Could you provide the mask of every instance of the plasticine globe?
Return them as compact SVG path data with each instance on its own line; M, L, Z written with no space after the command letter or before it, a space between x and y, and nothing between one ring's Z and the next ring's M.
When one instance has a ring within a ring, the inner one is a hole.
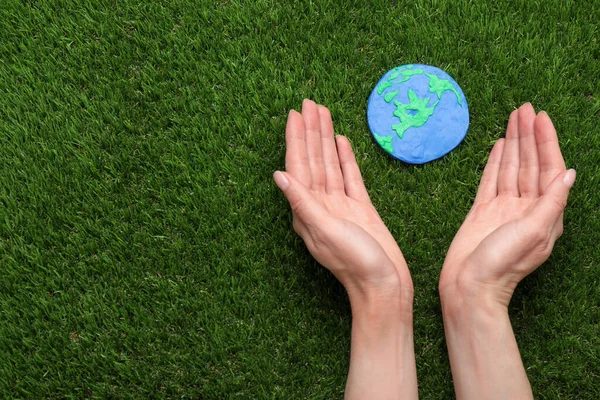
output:
M375 141L390 155L405 162L413 164L423 164L441 157L455 148L465 137L468 129L469 117L467 101L459 85L445 72L438 68L426 65L417 64L400 66L387 72L376 85L369 98L367 110L368 124Z

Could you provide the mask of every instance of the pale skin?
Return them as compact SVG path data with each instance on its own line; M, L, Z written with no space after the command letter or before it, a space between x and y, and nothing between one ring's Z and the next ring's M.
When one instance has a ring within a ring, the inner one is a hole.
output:
M537 114L528 102L510 115L505 139L500 139L493 148L483 174L474 204L454 239L446 256L439 283L445 330L456 394L458 399L532 399L533 395L519 352L508 315L508 306L517 284L536 269L549 257L555 242L563 234L563 211L566 206L569 192L576 178L575 170L566 170L555 128L545 111Z
M574 171L566 171L552 122L544 112L536 116L531 105L527 104L511 115L506 138L499 140L492 151L473 207L455 238L446 258L439 283L447 339L457 399L530 398L531 393L508 318L507 307L517 283L541 264L549 255L555 240L562 234L562 215L569 189L575 180ZM334 274L347 290L353 315L350 368L346 388L346 399L418 399L412 327L413 284L402 252L372 205L349 142L344 136L335 137L329 110L309 100L304 100L301 113L290 111L286 131L286 172L275 172L274 179L289 201L292 209L294 229L303 239L314 258Z

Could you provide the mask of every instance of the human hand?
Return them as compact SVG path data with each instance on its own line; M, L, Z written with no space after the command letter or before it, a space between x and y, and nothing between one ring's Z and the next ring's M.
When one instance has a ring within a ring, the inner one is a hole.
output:
M301 113L292 110L289 114L286 131L286 172L275 172L274 179L289 201L292 209L294 229L303 239L314 258L332 272L347 290L352 309L352 331L350 368L346 388L346 399L387 398L417 399L417 383L412 328L413 285L405 260L398 246L371 203L349 141L343 136L334 137L332 121L328 109L309 100L304 100Z
M334 137L333 123L328 109L309 100L304 100L301 114L293 110L289 113L286 130L286 172L275 172L274 180L290 202L293 215L293 227L305 242L310 252L318 262L330 270L345 287L351 296L356 292L364 295L372 289L380 293L387 290L395 291L399 288L412 307L413 286L405 260L396 242L372 205L349 141L343 136Z
M493 148L483 174L474 204L454 239L447 254L442 271L439 284L441 300L459 297L465 295L477 298L484 296L507 307L518 282L532 272L548 258L555 242L563 233L563 213L569 192L575 180L575 170L566 171L556 132L550 119L544 111L537 114L528 102L510 115L505 139L499 139Z

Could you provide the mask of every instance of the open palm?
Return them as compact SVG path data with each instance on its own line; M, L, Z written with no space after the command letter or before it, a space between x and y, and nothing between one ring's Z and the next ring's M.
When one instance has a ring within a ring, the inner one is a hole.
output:
M301 113L291 110L286 129L286 173L276 172L275 180L288 199L292 208L294 229L303 239L312 255L324 266L333 272L346 288L380 283L389 280L400 279L402 286L412 292L412 284L405 260L397 244L371 203L349 141L343 136L335 137L330 113L327 108L305 99Z
M507 304L518 282L534 270L549 257L555 241L562 235L563 227L562 217L569 190L575 180L575 171L566 171L555 130L548 115L543 112L536 115L532 105L527 103L510 115L505 139L500 139L493 148L483 174L478 192L472 208L454 239L448 252L440 279L440 290L467 281L470 290L477 291L483 289L488 290L491 285L502 301Z

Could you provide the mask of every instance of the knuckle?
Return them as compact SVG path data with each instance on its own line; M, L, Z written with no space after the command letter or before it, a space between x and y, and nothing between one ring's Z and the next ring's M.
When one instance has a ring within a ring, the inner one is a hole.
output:
M304 230L302 228L302 224L297 220L299 219L295 218L294 217L292 225L294 230L297 234L301 236Z
M325 250L328 249L326 237L324 237L324 232L320 229L316 227L312 226L307 226L308 234L311 239L311 245L309 249L313 254L319 254Z
M532 234L531 237L532 242L537 246L535 247L545 246L549 239L549 234L543 229L535 229Z
M562 224L560 224L557 229L556 232L558 237L561 237L562 236L564 232L564 228Z
M553 206L557 209L563 210L566 206L566 202L564 199L560 198L552 197L551 199Z
M541 250L542 260L543 261L547 260L550 256L552 252L554 243L552 242L554 241L548 241L545 245Z
M536 229L534 234L532 238L532 243L534 247L536 253L540 254L545 259L549 256L552 250L553 246L552 234L549 230L543 229Z
M511 160L503 160L503 161L500 165L499 170L502 171L512 170L517 169L518 171L519 167L519 163L515 161Z
M303 208L304 208L304 202L301 200L303 199L297 198L299 199L290 200L290 204L292 211L292 212L297 214L301 213Z
M483 175L480 182L480 186L488 186L493 183L492 180L493 179L489 176Z

